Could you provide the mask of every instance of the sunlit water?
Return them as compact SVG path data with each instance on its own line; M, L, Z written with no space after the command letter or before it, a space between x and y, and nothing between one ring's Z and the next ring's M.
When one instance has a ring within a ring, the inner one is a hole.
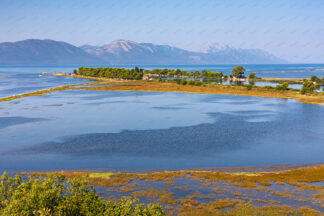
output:
M116 92L77 90L70 90L62 92L55 92L45 96L28 97L6 102L0 102L0 170L40 170L94 168L108 168L134 170L155 169L180 169L202 167L257 166L278 164L311 163L323 162L324 148L324 106L299 103L293 100L226 95L191 94L185 93L127 92ZM36 77L35 85L45 86L42 78ZM47 81L51 86L60 85L60 76L56 82ZM29 73L28 69L24 69L21 74ZM80 81L71 79L72 83Z
M89 82L93 82L86 79L82 79L67 77L62 77L54 76L50 75L40 76L41 72L30 68L30 71L24 72L10 71L4 70L0 68L0 98L30 92L46 89L59 86L74 84L84 83Z

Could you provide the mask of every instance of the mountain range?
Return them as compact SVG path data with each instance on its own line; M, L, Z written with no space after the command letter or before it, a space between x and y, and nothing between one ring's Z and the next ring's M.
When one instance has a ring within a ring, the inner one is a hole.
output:
M65 42L50 40L29 39L16 42L8 42L0 43L0 65L88 65L111 64L143 64L150 65L157 64L161 65L180 64L184 65L187 64L256 64L285 63L287 62L263 50L257 49L245 49L235 48L227 45L215 43L199 51L190 51L167 45L158 45L150 43L139 43L127 40L116 40L106 45L100 46L85 45L78 47Z

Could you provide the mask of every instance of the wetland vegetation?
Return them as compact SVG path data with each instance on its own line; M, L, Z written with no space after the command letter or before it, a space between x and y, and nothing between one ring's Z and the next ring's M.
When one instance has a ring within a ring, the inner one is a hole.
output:
M100 196L113 201L117 202L125 196L130 196L145 203L160 203L167 215L321 215L321 212L324 207L324 191L323 187L324 177L324 165L310 165L310 166L291 168L282 166L266 168L260 171L253 171L253 168L248 168L209 170L149 171L141 173L126 172L106 173L92 173L88 171L32 172L19 174L24 175L28 175L34 178L47 177L55 175L64 176L66 180L74 179L83 180L87 182L89 186L93 186L100 191ZM159 205L155 204L155 210L160 210ZM290 203L290 206L285 205L284 203Z
M14 173L22 176L2 176L0 184L0 215L166 215L306 215L322 215L324 204L324 166L320 164L304 166L279 167L267 169L259 168L179 169L171 171L159 170L138 172L130 171L97 171L89 170L46 172L32 172ZM25 102L19 98L52 94L60 99L42 104L36 100L37 106L44 106L48 110L63 109L67 107L75 112L90 110L89 100L84 110L73 105L82 101L70 101L72 92L106 91L127 92L178 92L212 94L223 94L266 97L276 97L288 99L297 99L301 102L324 105L324 94L316 91L323 80L315 76L308 79L279 79L280 85L260 87L252 84L232 85L213 84L214 80L243 79L244 69L235 70L230 77L222 73L206 70L201 73L196 71L190 72L174 69L159 69L145 70L138 68L122 70L121 76L115 74L118 69L101 69L97 70L86 69L80 74L64 74L56 73L57 76L67 76L91 79L98 82L68 85L2 98L5 108L10 106L18 114L17 110L30 109L20 105ZM142 129L143 133L126 132L111 134L100 134L94 129L92 135L79 137L58 142L44 142L29 149L43 153L60 150L68 156L75 156L70 153L75 150L79 152L93 150L96 156L110 152L112 157L114 153L105 142L115 136L114 141L128 141L120 137L133 133L132 143L137 142L144 145L134 148L121 144L128 151L133 150L146 156L152 152L145 152L145 141L150 134L164 135L172 130L165 130L161 133ZM92 103L98 106L104 103L126 103L117 95L89 95L81 97L101 99ZM193 108L188 106L182 108L178 105L173 107L154 106L154 110L171 110ZM291 83L303 84L302 90L295 90L289 87ZM250 73L247 79L251 81L261 80L256 74ZM206 149L211 152L209 145L201 145L200 149L192 145L194 151ZM171 154L162 147L158 147L159 154L155 152L155 155ZM262 115L258 109L265 108L254 103L255 110L248 111ZM216 99L214 102L230 110L231 106ZM135 94L134 103L148 103ZM63 102L57 94L66 93L68 99ZM184 128L194 135L198 127ZM231 123L243 125L242 121L233 118ZM102 144L89 146L93 138ZM234 107L248 102L235 100ZM314 116L305 115L310 109L298 107L304 111L305 118ZM151 80L141 80L149 74L155 79ZM175 152L179 156L178 151L183 151L181 142ZM114 107L101 107L108 110L113 114ZM290 124L290 116L282 115L286 121ZM242 110L236 114L241 117L246 114ZM53 124L50 129L52 134L57 125ZM318 134L322 133L321 129L312 128ZM98 125L108 122L117 123L106 119ZM102 99L117 97L116 101ZM268 105L274 107L273 101L267 101ZM172 128L177 134L181 134L179 129ZM322 114L317 111L317 118L321 118ZM246 139L245 135L240 134L240 139ZM64 116L56 116L57 119L64 119ZM266 123L262 123L262 128L266 128ZM221 122L222 127L226 128L226 124ZM5 101L15 100L13 104ZM93 113L104 116L98 111ZM13 131L8 130L14 138ZM78 94L73 94L74 100ZM71 132L71 127L65 130ZM206 133L206 124L203 129ZM310 110L316 112L314 107ZM258 126L253 126L253 131ZM206 139L211 138L206 134ZM193 151L188 151L191 156ZM226 96L223 100L229 100ZM268 109L268 115L272 114Z
M324 93L314 91L319 89L319 85L322 84L322 79L312 75L311 79L265 79L257 77L255 73L250 73L248 79L244 75L245 68L241 66L237 66L232 69L232 75L229 77L221 72L215 72L204 70L200 73L199 71L190 72L178 69L158 69L146 70L136 67L134 69L114 68L91 68L81 67L72 74L53 73L57 76L67 76L79 78L83 78L95 80L100 82L69 85L43 90L1 98L0 101L6 101L24 97L42 95L55 91L61 91L73 89L101 90L108 91L124 90L133 91L159 91L182 92L198 93L217 94L227 94L251 96L266 97L275 97L291 99L297 99L301 102L305 103L320 104L324 104ZM275 81L281 83L274 87L269 85L261 86L254 85L254 82L260 80L270 82ZM231 83L240 83L239 79L244 79L249 80L249 84L224 85L222 82L229 79ZM289 88L290 83L298 83L302 84L301 90ZM163 78L172 78L170 79L161 79ZM149 80L141 80L143 79L151 79Z
M164 211L159 204L138 204L138 200L128 197L124 197L117 201L105 200L97 195L94 188L88 186L87 182L80 178L68 179L66 180L64 175L51 175L44 178L37 178L29 177L23 178L18 175L9 178L6 172L1 176L0 185L0 215L16 216L29 215L48 216L52 215L69 216L81 216L92 215L105 216L118 215L122 216L131 215L138 215L157 216L164 215Z

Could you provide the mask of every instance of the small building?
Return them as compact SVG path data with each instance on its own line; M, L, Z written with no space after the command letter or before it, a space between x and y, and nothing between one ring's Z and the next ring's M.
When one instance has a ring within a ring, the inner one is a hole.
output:
M149 80L149 76L147 75L143 75L142 80Z
M245 78L238 78L234 77L230 79L233 81L237 81L244 82L248 81L248 79L244 77Z

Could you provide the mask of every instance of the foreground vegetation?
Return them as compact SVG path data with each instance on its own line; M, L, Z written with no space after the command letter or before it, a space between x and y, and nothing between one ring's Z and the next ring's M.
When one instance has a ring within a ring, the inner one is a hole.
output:
M297 167L291 169L288 167L278 167L268 168L263 171L251 171L247 168L228 169L202 170L159 171L144 173L126 173L122 172L112 173L94 173L66 171L61 171L59 174L44 172L21 173L36 178L46 179L53 175L64 176L67 181L78 179L85 180L91 185L99 186L105 188L104 194L109 195L108 199L114 201L106 201L109 203L122 203L119 196L125 194L138 198L147 202L161 203L167 215L271 215L323 215L320 213L324 208L324 187L314 184L324 182L324 165ZM158 214L162 214L161 206L154 204L141 209L147 211L153 208ZM123 215L118 213L112 215ZM288 207L286 204L293 205ZM299 203L296 208L296 203Z
M155 216L164 215L164 212L161 206L157 204L151 204L147 205L141 204L137 204L138 200L125 197L116 202L107 201L98 196L93 188L88 186L86 182L79 179L70 179L66 181L64 175L50 175L45 178L34 178L30 177L26 180L23 180L21 176L10 177L5 173L1 176L0 189L0 215L28 216L31 215L48 216L53 215L65 216L100 215L105 216L118 215L122 216L131 215L138 215Z

